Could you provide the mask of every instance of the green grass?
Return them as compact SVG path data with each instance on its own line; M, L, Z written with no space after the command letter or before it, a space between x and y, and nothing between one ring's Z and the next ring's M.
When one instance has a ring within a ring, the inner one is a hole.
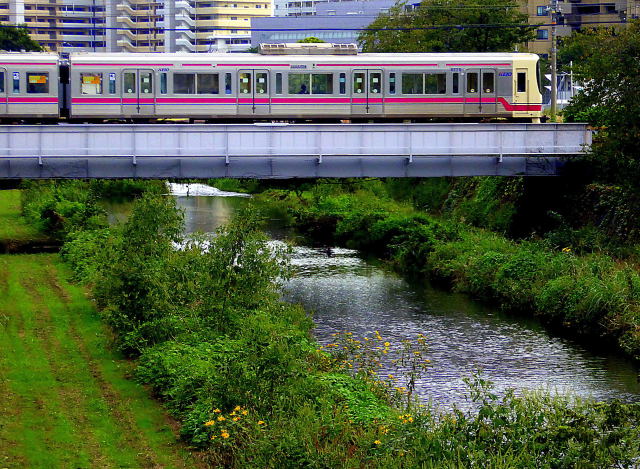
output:
M12 240L19 241L35 239L42 239L43 235L39 233L35 228L27 224L21 214L21 203L20 190L0 190L0 240Z
M0 396L0 467L192 467L195 463L184 448L176 443L175 426L144 388L127 377L131 370L131 364L109 350L109 334L82 288L67 283L68 274L57 255L14 255L0 257Z

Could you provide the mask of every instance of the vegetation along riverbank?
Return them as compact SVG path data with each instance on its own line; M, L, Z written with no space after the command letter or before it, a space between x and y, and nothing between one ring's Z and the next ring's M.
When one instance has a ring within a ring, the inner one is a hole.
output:
M634 404L600 403L536 394L497 396L480 376L469 377L469 392L477 410L445 413L417 405L410 397L416 373L427 372L428 335L402 344L389 343L381 330L362 338L340 333L332 345L321 349L310 335L312 321L300 307L280 302L279 283L289 275L286 247L274 249L259 229L259 217L249 210L211 237L196 236L183 240L182 219L171 198L147 193L137 201L127 223L109 227L100 220L97 197L77 195L84 190L79 183L31 186L24 195L24 211L35 219L59 219L44 208L52 197L65 209L75 200L76 217L61 217L59 235L65 242L62 254L77 282L88 285L100 312L86 311L94 322L100 317L111 328L114 348L132 359L132 375L137 382L146 384L179 422L181 438L190 445L199 464L215 467L475 467L600 467L614 465L630 466L640 455L640 407ZM377 362L389 356L412 362L411 372L397 380L376 375ZM8 353L25 359L24 351L16 350Z

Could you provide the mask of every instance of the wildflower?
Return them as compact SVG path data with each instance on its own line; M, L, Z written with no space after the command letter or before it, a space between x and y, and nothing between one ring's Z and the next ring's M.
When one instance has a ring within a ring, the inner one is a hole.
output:
M562 252L565 253L569 253L571 252L571 248L567 247L566 247L562 249Z
M233 417L233 419L231 420L236 421L240 420L240 417L236 416L237 417Z
M212 435L210 439L213 440L215 440L217 437L218 436Z
M384 343L385 347L389 347L390 346L390 342L386 342Z
M225 430L222 430L221 433L221 437L226 439L229 438L230 434Z
M230 414L230 416L232 416L236 415L236 411L232 411Z
M243 415L247 415L248 414L248 410L244 410L240 413Z
M217 408L212 412L217 413L221 413L221 410Z
M381 441L379 440L375 440L374 443L376 445L380 445L381 443Z
M217 420L219 421L223 421L227 419L225 417L221 415L222 416L218 416Z
M209 420L211 421L208 421L203 425L207 426L211 426L215 424L215 421L213 420Z
M237 405L234 409L234 411L239 411L243 408L241 406Z
M265 422L261 420L256 423L259 425L264 425L265 423Z

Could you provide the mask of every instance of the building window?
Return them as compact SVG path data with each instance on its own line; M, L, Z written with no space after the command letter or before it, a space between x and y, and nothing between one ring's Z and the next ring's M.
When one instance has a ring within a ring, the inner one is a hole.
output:
M547 40L548 38L548 30L544 29L538 29L536 39L541 40Z
M537 16L548 16L548 10L546 6L538 6L537 9Z

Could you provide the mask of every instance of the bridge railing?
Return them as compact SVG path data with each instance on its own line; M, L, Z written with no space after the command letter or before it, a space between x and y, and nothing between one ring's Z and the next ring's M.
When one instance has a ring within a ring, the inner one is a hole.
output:
M581 155L591 143L591 134L583 124L330 124L227 124L223 125L153 124L134 125L108 124L102 125L13 126L0 126L0 157L14 158L21 157L55 158L60 157L227 157L328 156L442 156Z

